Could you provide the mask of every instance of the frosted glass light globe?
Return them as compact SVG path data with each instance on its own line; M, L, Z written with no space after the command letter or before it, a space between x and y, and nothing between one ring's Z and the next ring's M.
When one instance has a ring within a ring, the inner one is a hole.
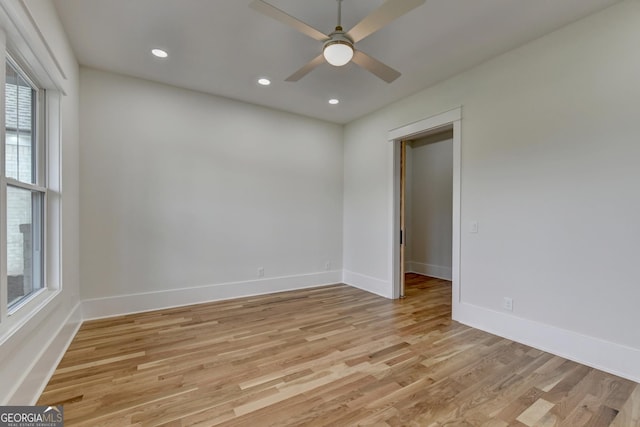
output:
M325 58L328 63L334 66L341 66L345 65L350 62L354 54L353 48L348 44L341 41L329 42L324 48L323 53Z

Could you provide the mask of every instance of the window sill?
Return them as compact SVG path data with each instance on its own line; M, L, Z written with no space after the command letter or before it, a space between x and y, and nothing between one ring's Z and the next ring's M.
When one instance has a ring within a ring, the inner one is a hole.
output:
M43 288L19 300L19 302L12 306L8 310L8 316L10 317L17 313L24 307L29 306L31 301L39 299L43 293L47 293L47 289Z
M0 326L0 346L18 332L26 325L32 321L38 322L37 318L41 317L43 318L57 306L59 300L55 297L62 291L58 289L53 290L49 289L43 289L11 308L9 314L5 320Z

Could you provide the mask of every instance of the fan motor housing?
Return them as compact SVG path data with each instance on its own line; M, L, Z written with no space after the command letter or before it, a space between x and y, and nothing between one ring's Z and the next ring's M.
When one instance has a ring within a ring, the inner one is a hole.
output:
M329 34L329 39L324 43L323 50L329 46L335 44L344 44L348 46L353 50L353 42L346 34L341 27L337 27L335 31Z

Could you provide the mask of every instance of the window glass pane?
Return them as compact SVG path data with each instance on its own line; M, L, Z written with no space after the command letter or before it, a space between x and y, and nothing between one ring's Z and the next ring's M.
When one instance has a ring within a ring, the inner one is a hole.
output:
M42 273L43 269L42 243L43 239L42 225L43 213L43 193L10 186L7 186L7 243L8 303L10 307L29 295L43 287Z
M36 180L36 166L35 117L34 110L35 106L36 92L11 64L7 62L6 69L5 98L6 141L5 152L5 172L6 176L20 181L35 184Z

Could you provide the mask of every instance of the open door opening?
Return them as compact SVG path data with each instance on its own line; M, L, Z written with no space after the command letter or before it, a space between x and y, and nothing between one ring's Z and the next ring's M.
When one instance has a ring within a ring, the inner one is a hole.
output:
M401 297L406 295L407 277L411 277L409 283L413 283L415 289L423 289L426 281L433 284L450 285L452 266L453 168L453 127L449 126L437 132L402 142L400 189L401 257L404 262L399 263L405 274L399 278L404 282L401 288Z
M448 266L435 266L444 268L439 271L427 270L433 266L425 262L423 267L428 268L422 272L432 276L440 276L445 279L450 279L452 283L452 307L454 320L457 306L460 300L460 285L459 276L460 254L460 151L461 107L442 114L389 131L389 139L393 144L393 175L392 179L393 197L393 210L391 233L392 248L391 259L393 275L393 292L394 298L403 298L406 294L405 272L416 269L416 263L408 266L406 261L415 261L407 258L407 244L411 238L411 220L407 223L407 202L408 198L407 185L408 181L407 169L412 167L411 158L407 158L407 149L412 150L411 144L428 144L439 139L438 135L444 135L448 137L451 148L451 178L450 183L451 189L450 230L450 245L444 249L450 251L451 268L448 275Z

